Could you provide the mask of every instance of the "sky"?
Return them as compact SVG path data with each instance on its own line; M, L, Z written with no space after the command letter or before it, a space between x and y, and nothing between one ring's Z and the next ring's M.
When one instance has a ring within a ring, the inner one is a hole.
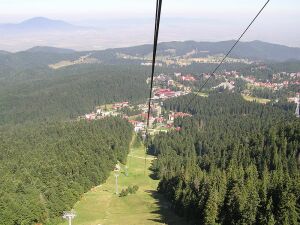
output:
M162 13L161 38L167 41L174 39L186 40L208 41L236 39L241 32L249 23L267 0L163 0ZM150 26L154 19L156 0L44 0L0 0L0 23L17 23L30 18L39 16L63 20L74 24L88 26L96 26L100 24L100 21L107 21L108 24L112 21L116 20L121 21L132 20L135 25L146 23ZM271 0L269 4L262 14L245 37L246 41L255 40L259 40L282 44L290 46L300 47L300 32L298 28L300 25L300 0ZM177 35L178 32L187 32L186 36L183 34ZM176 23L182 23L176 28ZM198 30L197 31L193 37L194 30Z
M39 16L52 17L69 20L92 19L104 17L109 18L153 16L155 8L155 0L70 0L0 0L0 19L4 22L14 22L31 17ZM255 12L264 4L265 0L178 0L163 0L163 15L173 17L192 17L207 16L220 18L229 13L245 15ZM271 0L266 13L273 16L280 14L287 15L294 15L300 13L300 0Z

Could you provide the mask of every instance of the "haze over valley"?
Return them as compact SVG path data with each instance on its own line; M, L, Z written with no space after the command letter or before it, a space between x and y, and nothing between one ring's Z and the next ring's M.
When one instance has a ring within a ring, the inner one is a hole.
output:
M0 6L0 225L220 225L300 225L300 39L299 0L216 0L212 1L200 0L115 0L111 1L87 0L2 0Z
M72 23L61 20L52 19L43 17L35 17L16 23L10 23L0 24L0 49L14 52L28 49L35 46L49 46L61 48L68 48L81 51L84 50L100 50L110 48L126 47L143 44L148 44L152 42L153 19L151 17L143 18L130 18L126 19L118 18L99 19L83 22ZM239 30L243 28L244 20L239 24L236 22L210 19L204 18L167 17L162 19L160 38L161 42L193 40L198 41L216 41L231 40L237 38ZM293 33L289 34L289 40L287 38L284 26L276 37L266 35L270 32L277 32L274 27L265 25L262 28L269 27L265 30L260 32L250 33L245 40L258 40L272 42L297 47L300 43L296 37L300 35L298 29L295 29Z

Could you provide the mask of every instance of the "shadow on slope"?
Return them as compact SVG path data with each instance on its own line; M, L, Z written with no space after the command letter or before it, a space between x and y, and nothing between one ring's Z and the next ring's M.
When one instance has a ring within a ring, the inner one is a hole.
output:
M152 213L158 215L159 215L159 219L149 219L152 221L158 223L170 225L188 225L188 223L182 218L178 216L173 212L171 208L171 204L164 198L164 196L156 191L151 191L145 191L148 193L156 200L156 204L159 206L159 210L157 210L150 213Z

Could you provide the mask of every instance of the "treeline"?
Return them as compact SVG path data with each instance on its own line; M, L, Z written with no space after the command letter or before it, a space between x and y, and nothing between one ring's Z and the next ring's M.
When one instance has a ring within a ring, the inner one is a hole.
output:
M0 225L30 225L39 223L48 224L55 224L59 223L62 212L71 209L75 202L79 200L83 193L87 191L92 187L100 184L106 180L117 161L125 162L129 149L129 145L132 135L132 128L130 124L125 121L118 118L109 118L102 120L89 123L87 122L76 122L68 123L58 122L52 123L30 124L7 127L0 128L0 169L1 173L0 180Z
M80 115L93 111L95 106L120 101L129 101L134 102L146 99L148 87L147 88L146 79L149 73L147 69L135 66L125 66L84 65L79 66L69 67L55 71L47 69L35 69L18 73L11 76L11 80L0 80L0 125L11 123L12 124L22 123L28 121L44 121L73 119Z
M197 98L188 106L191 96L185 97L170 101L165 104L166 109L185 111L195 114L193 118L179 119L175 121L175 126L181 127L181 131L164 134L160 134L149 143L149 151L158 156L152 167L154 173L160 181L158 190L166 196L170 201L174 210L180 215L185 217L192 224L244 224L251 225L272 224L276 225L289 224L300 224L300 173L299 169L300 161L300 121L290 119L290 114L279 107L265 106L254 103L244 102L238 95L225 93L212 95L207 99Z
M166 110L170 110L182 112L187 112L192 114L203 119L209 119L213 121L221 121L231 116L237 119L241 119L246 120L253 119L253 122L266 125L279 120L282 119L291 117L294 110L294 105L286 103L284 104L279 103L275 103L264 105L252 102L245 101L240 94L232 93L229 91L224 91L221 93L215 91L211 92L208 98L198 97L192 94L171 99L164 102L164 107Z
M265 63L262 68L261 66L250 65L243 67L237 68L236 70L242 74L247 76L251 75L255 77L257 79L264 81L268 81L272 80L273 76L273 74L284 72L291 73L296 73L300 71L300 66L299 61L295 60L288 60L290 61L282 62L273 62Z

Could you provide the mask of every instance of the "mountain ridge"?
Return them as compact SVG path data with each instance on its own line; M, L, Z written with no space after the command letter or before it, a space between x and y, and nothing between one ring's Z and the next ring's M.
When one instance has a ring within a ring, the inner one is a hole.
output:
M26 50L25 52L38 53L47 53L68 54L75 53L76 51L72 49L62 48L55 47L43 46L36 46Z
M9 32L27 32L38 31L42 32L46 30L72 30L76 29L83 28L83 27L76 26L74 25L61 20L55 20L44 17L35 17L23 21L19 23L12 23L0 24L0 30L6 31Z
M239 42L235 49L231 52L230 57L243 58L260 61L269 61L282 62L287 61L300 60L300 48L292 47L255 40L250 42ZM159 55L166 56L173 54L172 56L184 56L194 51L193 57L204 57L223 54L225 55L235 42L235 40L227 40L229 41L213 42L180 41L164 42L159 43L157 53ZM120 48L111 48L104 50L80 51L76 51L72 49L46 46L37 46L26 50L10 54L28 53L32 54L39 53L64 54L86 54L87 52L92 53L93 57L100 59L105 55L108 55L113 58L119 53L135 56L145 57L152 54L153 47L151 43L142 45ZM171 49L173 53L169 53ZM5 50L5 54L9 54Z
M300 48L292 47L255 40L256 41L244 42L239 42L235 49L232 52L230 56L237 57L247 58L255 60L283 61L294 60L300 60ZM201 52L195 55L200 57L209 55L218 54L226 54L236 41L234 40L227 40L229 41L211 42L204 42L188 41L180 42L182 41L163 42L159 43L158 48L158 54L159 54L170 49L176 49L176 54L181 55L186 54L194 50L200 51ZM126 53L131 54L135 54L139 52L143 55L149 54L152 50L152 45L146 44L148 45L143 45L125 48L122 48Z

